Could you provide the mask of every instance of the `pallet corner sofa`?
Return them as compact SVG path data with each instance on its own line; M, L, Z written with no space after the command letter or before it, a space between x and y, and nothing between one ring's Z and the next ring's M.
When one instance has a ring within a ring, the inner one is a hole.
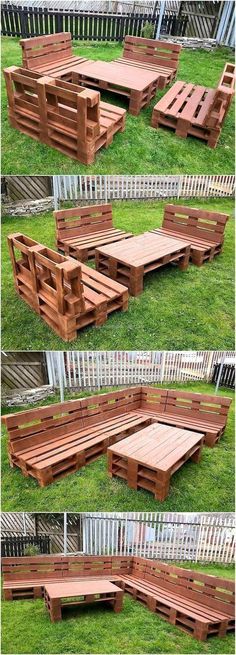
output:
M154 107L152 115L151 124L153 128L165 127L173 129L178 137L186 138L189 135L199 138L207 142L207 145L212 148L216 147L221 133L222 127L231 103L234 94L235 80L235 65L231 63L226 63L222 74L216 89L207 88L203 86L190 84L182 81L177 81L157 103Z
M14 233L8 236L8 244L12 266L15 288L18 295L65 341L71 341L77 338L77 331L88 325L102 326L107 319L110 313L117 310L124 311L128 310L128 291L126 287L112 280L91 268L71 258L60 254L21 233Z
M224 232L229 215L218 212L214 212L182 205L166 204L164 208L164 216L162 226L151 231L154 233L160 234L181 239L185 241L189 241L191 245L190 256L192 263L198 266L203 265L205 261L212 261L215 256L221 253L224 241Z
M95 248L99 246L123 240L132 237L132 233L126 232L120 229L116 229L113 224L112 209L112 205L107 203L100 205L91 205L75 207L70 209L63 209L54 211L54 216L56 223L56 245L58 250L69 256L73 257L82 262L95 258Z
M143 603L150 610L177 627L188 633L197 640L206 640L208 636L224 637L228 633L234 631L234 581L183 568L161 561L132 556L70 556L51 555L34 557L7 557L2 559L3 583L3 595L5 600L11 601L15 600L44 598L44 585L50 582L60 584L60 593L62 593L63 583L74 581L107 580L115 584L138 601Z
M35 478L40 486L45 486L64 476L77 471L106 452L108 447L154 423L158 423L198 432L204 435L205 445L212 447L217 443L224 431L231 400L227 397L206 395L190 392L143 386L131 387L81 399L77 399L7 415L2 418L8 432L8 452L11 467L19 467L24 476Z

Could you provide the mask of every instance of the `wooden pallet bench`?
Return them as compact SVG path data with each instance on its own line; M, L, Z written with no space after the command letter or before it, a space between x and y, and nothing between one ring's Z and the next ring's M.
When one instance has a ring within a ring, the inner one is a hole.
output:
M191 244L190 259L195 265L199 266L203 265L205 261L211 261L217 255L221 253L224 241L224 232L229 215L217 212L213 212L190 207L171 204L166 204L164 210L164 216L162 226L150 232L170 236L187 241Z
M14 600L44 598L44 583L59 583L59 587L64 582L70 581L75 582L85 579L90 580L101 579L120 584L121 575L131 573L132 565L131 558L123 556L78 556L44 555L43 556L7 557L2 560L3 584L3 594L5 600Z
M19 40L22 50L22 67L40 73L41 75L46 75L71 81L71 67L76 64L86 61L86 58L73 55L71 33L69 32L63 32L52 34Z
M103 146L107 148L111 144L116 133L124 131L126 111L118 107L100 101L100 94L95 91L61 80L46 76L42 77L39 73L13 66L4 70L5 81L7 92L9 121L12 127L41 142L86 165L94 161L96 152Z
M9 434L8 452L11 466L16 466L20 468L23 475L35 478L40 486L45 486L69 474L77 471L96 459L107 451L107 447L150 424L151 420L147 415L141 416L137 409L140 403L140 391L126 389L121 391L96 397L88 398L26 411L12 415L8 415L4 418Z
M140 410L142 415L146 412L151 417L159 423L195 431L200 432L204 434L204 442L207 447L214 447L221 437L225 429L228 414L231 402L231 398L191 392L181 390L172 390L143 386L142 389L142 398Z
M208 636L224 637L226 633L234 631L234 581L229 580L164 563L160 561L130 556L124 557L120 556L71 556L67 557L52 555L51 556L19 557L2 558L3 582L3 592L5 600L19 600L25 598L33 599L44 596L45 586L58 583L58 594L61 594L62 586L86 581L87 589L90 582L109 581L133 596L138 601L146 604L149 609L198 640L206 640Z
M112 244L96 248L95 254L96 268L100 272L121 283L125 284L128 288L131 295L136 296L142 293L143 289L143 281L144 275L167 264L172 263L177 264L180 270L185 270L189 265L190 245L180 240L162 235L147 233L129 239L125 242Z
M160 74L156 71L138 67L125 66L116 62L110 62L87 60L84 62L72 67L72 83L87 87L96 87L100 91L105 91L121 95L129 101L128 111L133 115L137 116L141 110L150 104L151 100L155 97L158 86Z
M16 233L8 236L8 242L13 272L15 288L20 297L35 310L56 333L65 341L70 341L76 338L79 330L88 325L100 326L106 321L110 313L117 310L126 311L128 307L128 291L124 286L120 285L95 271L87 266L47 248L35 241L20 233Z
M175 79L178 67L180 54L182 46L170 42L125 35L124 47L122 57L117 59L113 63L121 64L124 66L138 67L142 71L143 69L153 71L159 73L159 76L157 88L163 89Z
M164 501L169 492L170 482L171 476L189 459L197 463L200 461L202 447L204 438L203 434L183 429L175 428L154 423L135 434L108 448L108 475L111 477L118 477L124 479L130 488L137 490L141 488L149 491L154 494L156 500L160 501Z
M64 582L60 585L57 583L45 583L44 596L45 604L50 616L50 620L54 622L62 619L62 610L66 607L83 605L100 602L107 603L111 606L116 613L122 610L124 592L116 585L109 581L99 579L97 580L82 580L74 582L70 581Z
M56 244L59 251L82 262L95 258L95 248L99 246L124 240L133 236L132 234L116 228L113 226L112 211L112 204L105 204L103 205L95 205L58 210L54 212L56 224Z
M164 127L168 127L173 129L177 136L184 138L190 135L206 141L209 147L215 148L218 142L225 119L234 93L235 71L235 67L232 63L227 63L216 89L210 89L199 85L195 85L181 81L177 81L172 87L154 107L152 117L151 124L153 128Z

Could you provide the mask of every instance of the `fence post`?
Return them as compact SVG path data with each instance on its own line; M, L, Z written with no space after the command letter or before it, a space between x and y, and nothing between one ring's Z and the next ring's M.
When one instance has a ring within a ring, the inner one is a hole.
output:
M64 539L63 549L65 557L67 554L67 512L64 512L64 527L63 531Z
M225 353L223 353L222 356L222 360L220 365L219 372L216 384L215 390L215 394L217 394L220 383L221 376L223 368L223 367L225 360Z
M162 21L164 13L165 7L165 0L161 0L159 16L158 21L155 37L156 40L158 40L160 36Z
M209 381L211 374L212 364L214 356L214 351L209 351L208 356L208 360L206 374L206 380Z

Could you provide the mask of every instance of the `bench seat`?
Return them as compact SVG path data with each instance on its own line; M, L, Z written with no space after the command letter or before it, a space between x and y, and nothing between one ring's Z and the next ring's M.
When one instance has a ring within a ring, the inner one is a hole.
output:
M76 237L63 239L58 242L58 250L63 252L67 255L72 256L82 262L95 257L95 248L101 246L123 240L132 237L133 233L128 233L122 230L113 228L108 230L103 231Z
M179 63L179 59L182 46L172 42L133 36L131 35L126 35L124 41L124 47L122 57L117 59L112 63L124 64L125 66L129 66L152 71L160 74L156 88L163 89L175 79Z
M62 584L68 581L73 582L77 582L84 578L81 576L73 576L63 577L59 575L56 577L45 576L43 580L35 577L15 580L4 580L3 585L3 595L5 600L34 599L44 597L44 585L47 583L55 584L56 583ZM107 580L118 584L121 579L121 576L109 574L107 575L102 575L102 579ZM86 580L96 580L99 576L86 576Z
M197 638L206 639L208 634L217 634L221 636L234 629L234 621L231 615L224 612L219 611L204 604L204 597L200 603L195 600L186 597L182 594L167 590L163 587L132 575L121 575L123 589L132 595L140 601L145 603L152 610L168 620L173 624L177 625Z
M223 242L217 244L211 241L206 241L200 238L192 236L188 238L191 240L191 247L190 258L193 263L198 266L201 266L204 261L211 261L215 256L221 252L223 246ZM163 228L158 228L151 231L155 234L164 234L181 239L186 242L187 237L171 230Z
M53 438L46 441L40 444L36 444L18 451L17 453L11 455L12 464L21 468L22 473L26 476L30 475L36 478L40 486L45 486L65 475L75 472L88 463L95 460L101 455L106 452L108 446L113 444L140 429L141 427L149 424L150 420L148 416L143 416L136 412L127 412L94 425L78 429L72 428L70 432L57 437L55 433Z
M165 413L151 412L149 410L141 409L140 411L142 415L146 414L155 422L162 423L167 425L171 425L188 430L192 430L196 432L204 433L205 437L203 442L208 446L213 447L219 440L224 430L224 426L219 426L219 424L213 420L208 422L203 417L202 419L183 416L166 412Z

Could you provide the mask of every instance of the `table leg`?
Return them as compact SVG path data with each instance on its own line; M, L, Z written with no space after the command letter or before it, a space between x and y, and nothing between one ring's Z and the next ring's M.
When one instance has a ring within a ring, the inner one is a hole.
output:
M114 605L113 603L113 608L116 613L120 612L122 610L123 602L123 598L124 592L122 591L118 591L120 592L116 592L115 596Z
M61 603L60 599L50 599L49 610L50 614L50 618L53 623L62 619L61 607Z
M129 113L136 116L140 113L141 109L142 99L142 92L133 90L132 89L130 93L129 108Z
M178 266L180 270L185 270L187 269L189 265L190 251L190 245L186 250L185 254L181 257L179 261Z
M137 487L138 469L138 462L133 459L128 458L127 469L127 482L129 487L135 489L136 491Z
M129 285L129 289L130 295L135 296L140 295L143 291L143 278L144 274L143 267L136 268L130 267L129 272L129 278L127 278L128 283Z
M157 476L155 492L155 500L159 500L160 502L164 501L167 496L169 492L170 480L170 475L169 473L165 474L159 474L157 471Z

